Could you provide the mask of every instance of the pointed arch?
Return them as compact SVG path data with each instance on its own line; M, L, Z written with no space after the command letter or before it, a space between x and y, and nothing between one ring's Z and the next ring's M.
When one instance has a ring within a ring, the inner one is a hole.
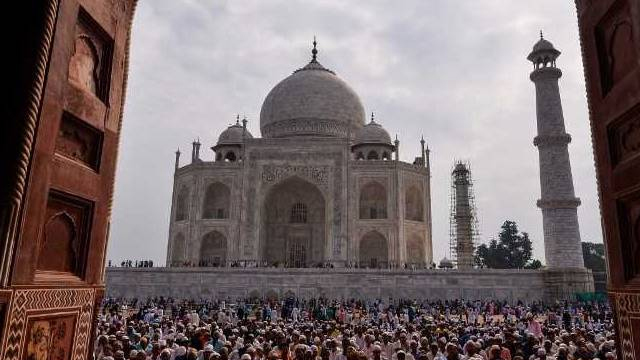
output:
M367 160L379 160L379 155L377 151L373 150L372 150L368 152L367 156Z
M406 189L405 194L405 219L413 221L417 221L424 222L424 198L422 190L418 186L412 185Z
M424 239L416 235L409 237L406 243L407 263L411 264L420 265L424 265L425 261L425 250Z
M177 197L176 204L175 221L182 221L188 219L189 197L189 191L187 187L183 186L180 190Z
M51 217L47 222L45 226L43 240L38 257L37 270L68 272L73 273L77 271L77 263L79 259L78 248L77 229L73 218L65 212L60 212Z
M263 212L260 245L261 259L272 265L291 267L306 267L322 263L325 259L325 249L327 244L326 233L326 204L324 196L318 187L312 183L297 176L293 176L284 180L271 188L263 199Z
M202 216L203 219L227 219L230 215L230 202L231 192L228 186L219 182L215 182L208 185L205 191L205 196L203 201Z
M204 235L201 242L200 249L200 257L199 266L211 266L216 267L225 266L227 254L227 238L221 233L214 230Z
M359 219L387 219L387 190L383 185L375 181L371 181L363 186L360 191L359 204Z
M384 235L374 230L367 233L361 238L359 246L359 262L361 267L378 268L383 268L388 266L388 242Z
M186 241L185 237L183 233L178 233L173 240L173 244L171 256L171 266L183 266L186 258L185 254L186 246Z

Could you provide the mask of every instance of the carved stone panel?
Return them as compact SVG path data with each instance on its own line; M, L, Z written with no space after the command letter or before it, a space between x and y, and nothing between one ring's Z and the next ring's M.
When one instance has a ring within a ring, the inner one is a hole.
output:
M627 282L634 279L637 280L640 273L640 191L635 193L623 198L618 201L618 216L620 231L620 235L627 239L623 244L622 255L624 259L624 275Z
M110 37L90 15L84 9L80 8L76 28L72 52L73 51L69 64L68 77L69 81L85 91L93 94L101 100L106 103L108 98L109 81L111 70L111 61L113 41Z
M26 330L26 335L25 348L23 351L23 359L28 360L46 360L69 359L71 355L76 318L74 314L66 314L68 315L36 317L29 318Z
M38 253L37 270L41 272L58 272L71 274L80 278L84 276L89 228L92 216L93 206L92 202L52 189L47 204L46 219L43 226L42 236Z
M605 96L616 84L633 70L637 65L637 55L633 40L633 28L630 16L629 5L626 1L617 1L600 21L596 27L596 42L600 67L602 95Z
M102 137L102 132L70 114L65 112L62 117L59 130L57 136L55 149L56 153L79 162L95 170L99 169L103 135Z
M31 359L66 359L77 360L86 359L88 354L94 301L96 293L95 289L26 289L15 292L8 316L6 329L7 333L4 343L0 344L0 357L4 360ZM30 357L31 354L39 354L35 357Z
M277 183L284 179L294 175L310 181L315 184L323 188L326 188L328 184L329 168L325 166L289 165L276 166L268 165L263 167L262 174L262 181L265 183Z

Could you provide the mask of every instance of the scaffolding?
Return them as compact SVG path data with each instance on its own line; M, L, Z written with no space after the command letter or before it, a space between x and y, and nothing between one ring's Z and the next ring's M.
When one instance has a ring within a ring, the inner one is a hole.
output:
M475 202L470 166L469 162L456 161L453 168L451 175L450 214L450 257L452 261L458 269L469 269L473 268L475 251L479 235L477 213Z

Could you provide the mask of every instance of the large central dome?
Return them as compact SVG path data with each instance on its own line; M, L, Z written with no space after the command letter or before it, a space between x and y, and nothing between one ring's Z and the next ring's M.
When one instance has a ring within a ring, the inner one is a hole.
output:
M365 116L364 109L358 95L342 80L336 76L334 72L323 67L316 59L317 52L314 41L313 57L311 62L277 84L269 93L263 103L260 114L260 122L262 137L267 138L304 136L339 137L343 138L352 137L356 130L364 126Z

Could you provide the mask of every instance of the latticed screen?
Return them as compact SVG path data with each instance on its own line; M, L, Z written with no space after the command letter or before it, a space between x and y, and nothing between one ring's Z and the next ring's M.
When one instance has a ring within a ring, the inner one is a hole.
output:
M307 221L307 208L306 204L301 203L297 203L295 204L294 204L291 210L291 214L290 221L292 223L306 223Z
M305 267L306 263L306 250L303 244L295 240L290 246L289 251L289 267L297 267L295 268Z

